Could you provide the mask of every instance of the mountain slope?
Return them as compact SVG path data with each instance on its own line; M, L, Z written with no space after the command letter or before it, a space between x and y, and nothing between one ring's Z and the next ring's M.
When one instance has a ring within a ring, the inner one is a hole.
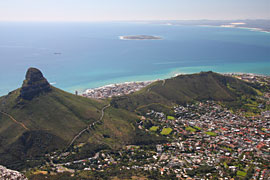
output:
M9 167L17 169L27 164L26 159L35 159L39 157L44 157L44 154L56 150L63 150L67 148L74 137L81 131L95 122L99 122L80 136L74 143L75 145L82 142L86 144L84 150L88 156L101 146L109 148L118 148L127 143L140 142L134 137L140 132L134 125L137 116L124 110L118 110L111 107L107 108L101 123L102 109L110 103L107 101L99 101L73 95L56 88L50 85L39 70L31 67L27 72L25 80L22 87L10 93L6 96L0 97L0 163Z
M93 122L99 118L101 110L105 103L92 100L70 94L60 90L50 85L39 70L31 67L27 72L22 88L16 90L0 98L0 157L2 164L7 164L11 161L15 163L24 159L27 157L31 158L53 150L66 147L73 137L82 129L86 127L89 123Z
M30 68L27 72L25 81L23 83L22 87L0 98L0 163L10 168L19 169L29 166L33 167L33 162L38 163L38 161L44 159L44 154L57 150L64 151L68 148L74 149L80 143L85 144L80 148L79 153L73 154L68 158L73 159L79 159L91 156L98 150L106 148L113 149L121 148L125 144L147 144L160 141L165 142L164 137L151 135L139 129L135 121L140 118L135 112L139 113L151 109L159 110L169 114L172 107L176 104L182 104L195 101L214 100L221 101L230 105L239 103L243 94L246 97L257 95L256 90L247 83L234 78L225 76L211 72L188 75L183 75L162 81L158 81L139 91L129 95L118 97L114 97L111 101L107 100L100 101L73 95L51 86L38 69ZM75 141L70 147L69 145L80 132L82 132ZM111 106L107 106L110 102Z
M117 97L113 98L112 103L114 107L126 109L132 111L139 110L148 106L152 106L156 104L168 106L172 106L175 104L184 104L190 102L197 101L212 100L226 102L235 102L240 97L245 94L250 96L258 94L256 92L250 85L243 81L230 77L211 72L201 72L203 73L188 75L182 75L162 81L158 81L154 83L142 90L133 94L121 97Z

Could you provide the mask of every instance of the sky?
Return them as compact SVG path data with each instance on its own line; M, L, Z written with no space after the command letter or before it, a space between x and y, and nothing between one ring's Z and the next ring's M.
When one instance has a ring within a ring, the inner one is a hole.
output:
M0 0L0 21L102 21L153 20L188 20L209 19L217 20L248 19L270 19L270 0Z

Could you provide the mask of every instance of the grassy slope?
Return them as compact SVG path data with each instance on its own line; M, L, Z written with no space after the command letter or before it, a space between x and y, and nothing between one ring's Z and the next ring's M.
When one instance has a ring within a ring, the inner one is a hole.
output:
M79 151L80 153L73 155L70 159L82 159L95 154L93 153L101 148L104 149L118 150L117 149L122 147L127 144L136 144L138 145L164 142L168 141L166 139L160 136L158 137L147 133L139 129L138 128L135 120L139 118L135 113L132 113L122 109L118 109L111 107L106 109L104 118L102 122L86 133L85 133L76 141L82 143L87 142Z
M29 131L25 129L21 126L13 122L9 117L2 114L0 116L0 157L2 164L9 164L10 161L15 162L23 160L26 157L33 157L55 149L64 148L78 132L86 127L90 123L97 120L100 116L102 107L107 104L104 102L100 102L77 96L67 93L56 88L55 88L50 92L39 96L30 101L22 101L18 103L17 98L19 94L19 89L14 91L8 95L0 98L0 110L9 114L19 122L23 123L26 127L30 129Z
M0 99L0 104L5 100L5 106L0 109L1 109L14 117L18 121L23 123L27 127L31 130L41 130L49 132L59 137L65 141L70 141L75 134L80 130L84 128L89 123L98 119L101 113L100 110L106 104L92 100L70 94L62 91L56 88L53 88L53 91L47 94L38 97L29 102L25 100L22 104L18 105L16 100L18 89L9 95ZM17 126L20 130L18 134L25 132L23 128L14 123L6 116L2 116L0 121L9 121L9 123L12 123ZM1 127L1 133L7 130L11 126L4 123ZM15 140L13 139L7 143L11 143Z
M220 75L212 72L198 74L178 76L167 80L164 86L162 81L156 82L140 91L130 95L113 98L111 102L112 106L106 109L103 123L96 125L93 130L83 134L75 143L88 142L83 148L80 156L89 155L93 150L98 149L100 145L111 148L118 148L125 144L147 144L157 140L164 141L159 137L153 137L146 134L138 129L135 124L135 120L138 119L137 115L129 111L147 111L148 108L155 109L162 111L164 108L169 116L173 104L182 104L198 100L213 100L222 101L227 103L236 102L244 94L247 96L256 95L256 91L246 83L237 79ZM67 93L56 88L50 92L39 96L30 101L22 101L18 103L17 98L19 94L19 89L14 91L8 95L0 98L0 111L4 111L11 115L18 121L23 123L30 131L25 130L23 127L15 123L7 116L0 114L0 162L5 165L12 159L15 163L14 156L18 162L25 159L24 157L33 157L55 149L65 148L74 136L76 134L90 123L99 119L101 114L101 109L110 102L92 100Z
M108 145L113 148L117 148L117 146L121 146L125 144L148 144L152 142L152 141L156 141L163 140L162 138L153 137L150 135L145 133L138 129L138 128L135 121L133 121L140 118L136 115L132 113L122 109L117 109L112 107L107 110L107 114L104 118L104 123L98 127L98 131L96 131L106 136L106 138L105 139L103 135L101 142L105 142ZM97 138L91 138L90 141L97 141ZM111 137L107 137L106 135L108 135Z
M151 86L133 94L121 97L113 98L112 103L113 107L121 108L129 110L134 111L142 109L145 111L145 107L159 104L163 106L171 106L175 104L183 104L194 101L213 100L227 102L231 102L235 101L244 94L249 95L257 95L256 91L252 88L246 83L237 79L221 75L216 73L210 72L206 72L202 73L189 75L181 75L167 80L163 87L163 82L161 81L154 83Z
M9 114L30 129L29 131L25 129L21 126L15 123L7 116L0 114L0 164L4 164L11 168L20 168L23 161L30 158L35 158L47 152L59 149L65 149L72 139L76 135L89 124L98 121L101 115L101 109L109 103L108 101L99 101L73 95L53 87L52 91L34 98L30 101L18 101L19 89L14 91L8 95L0 98L0 110ZM82 142L87 144L82 149L77 158L81 158L85 156L89 157L94 151L105 147L114 149L121 147L126 144L142 144L152 142L159 138L149 136L137 128L135 124L137 117L136 113L131 113L125 110L111 107L105 110L105 114L103 119L103 123L95 125L93 129L84 134L76 140L75 144Z

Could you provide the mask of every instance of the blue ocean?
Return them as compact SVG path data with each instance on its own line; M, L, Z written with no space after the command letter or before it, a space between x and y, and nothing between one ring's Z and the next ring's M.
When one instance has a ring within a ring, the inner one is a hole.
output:
M80 92L88 88L93 88L108 84L130 81L138 81L160 79L167 78L179 73L191 73L203 71L228 72L244 72L270 75L270 33L251 31L247 29L228 28L214 27L163 25L144 23L113 22L93 23L28 23L22 22L18 23L0 22L0 95L4 95L13 90L21 86L27 69L30 67L36 67L41 70L50 83L57 87L73 93L76 89ZM164 40L120 40L119 37L124 35L147 35L160 36Z

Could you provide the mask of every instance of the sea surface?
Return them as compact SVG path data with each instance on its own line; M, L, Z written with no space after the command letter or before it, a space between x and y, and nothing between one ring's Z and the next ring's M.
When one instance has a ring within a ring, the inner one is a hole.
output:
M29 67L35 67L41 70L50 83L57 87L73 93L76 89L80 92L86 89L102 86L107 84L124 82L129 81L139 81L161 79L167 78L180 73L191 73L203 71L212 71L224 73L229 72L240 72L270 75L270 34L263 32L256 32L245 29L214 27L188 26L158 25L158 24L118 22L94 23L31 23L19 22L21 23L0 22L0 95L4 95L13 90L21 86L26 72ZM164 40L120 40L119 37L125 35L145 35L160 36Z

